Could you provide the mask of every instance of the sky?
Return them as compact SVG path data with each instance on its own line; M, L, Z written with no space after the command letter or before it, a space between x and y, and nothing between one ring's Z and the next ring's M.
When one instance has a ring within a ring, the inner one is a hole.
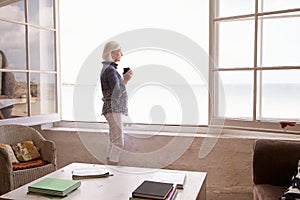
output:
M195 0L183 1L179 0L151 1L142 1L138 0L124 1L120 0L112 1L104 1L88 0L84 3L77 1L65 0L60 2L60 18L61 50L62 82L74 83L79 72L84 62L91 53L102 44L114 36L134 30L138 29L149 28L165 29L177 32L184 35L194 41L206 51L208 51L208 4L206 0ZM174 60L179 60L173 55L161 51L151 52L147 50L128 54L125 53L121 64L135 66L137 67L146 64L165 64L168 59L169 66L177 68L174 64ZM99 60L95 60L95 66L100 64L96 62L101 61L101 50L99 53ZM193 69L189 74L193 75ZM82 14L77 14L79 10Z
M75 83L83 64L93 51L106 41L116 36L136 29L147 28L152 28L165 29L177 32L184 35L194 41L201 46L206 53L208 53L209 32L208 27L208 15L209 5L207 0L193 0L185 1L179 0L151 1L142 1L138 0L124 1L120 0L110 1L87 0L84 4L78 1L65 0L60 2L60 21L62 82L67 83ZM265 20L263 26L264 31L263 40L263 53L262 64L268 66L284 65L282 66L296 65L300 64L299 49L300 40L298 36L300 33L299 18L287 18L280 20ZM233 66L240 67L246 67L253 66L253 58L254 34L253 30L254 20L245 23L231 22L224 23L220 26L220 30L222 39L219 47L220 57L219 63L221 67ZM146 50L133 53L125 53L121 65L133 66L137 67L146 64L161 64L170 67L182 73L182 68L185 69L185 78L195 84L202 84L206 79L195 76L195 71L191 68L179 58L171 54ZM225 17L229 15L236 15L253 13L255 8L253 0L243 1L241 5L240 0L220 0L220 16ZM287 9L300 6L300 1L296 0L280 1L282 0L265 0L259 7L265 11L273 11L279 9ZM252 79L248 73L241 72L232 79L232 75L226 76L224 73L222 78L224 83L249 83L246 80ZM264 77L264 83L273 83L280 82L281 78L276 78L278 73L270 71L265 73L270 75ZM98 60L94 60L94 67L100 67L101 55L101 51L99 50ZM298 77L300 72L291 71L286 75ZM294 81L298 82L298 78L289 78ZM284 76L282 82L289 81ZM79 11L85 14L78 14Z

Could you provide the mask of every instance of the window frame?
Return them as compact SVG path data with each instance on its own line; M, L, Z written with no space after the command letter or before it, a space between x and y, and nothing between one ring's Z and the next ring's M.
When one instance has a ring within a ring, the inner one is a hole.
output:
M28 23L28 8L29 0L24 0L25 22L7 19L3 17L0 17L0 21L13 24L18 24L24 26L25 30L25 45L26 53L25 51L26 61L26 69L18 70L20 69L0 69L0 72L13 72L22 73L26 74L27 78L26 77L27 92L30 91L30 86L31 74L50 75L54 75L55 77L54 85L55 105L55 111L47 114L42 114L32 115L31 110L31 99L28 94L26 98L27 110L28 115L23 117L9 118L0 120L0 125L7 124L13 124L34 125L38 125L46 123L50 123L59 121L61 120L60 89L60 68L59 45L59 35L58 31L59 27L59 15L58 10L59 4L59 0L53 0L53 6L52 10L53 18L53 27L45 27L40 25L32 24ZM30 69L29 66L29 38L29 28L35 28L40 30L44 30L53 32L53 37L54 42L53 46L54 52L54 70L44 70L42 69L38 70ZM5 6L19 1L21 0L10 0L3 2L0 6Z
M299 119L290 120L298 123L292 127L289 126L284 129L279 125L280 121L289 121L282 119L258 119L257 112L258 100L258 94L259 90L262 85L258 83L258 73L267 70L285 70L300 69L300 65L290 66L263 66L259 64L259 57L258 52L262 53L261 49L262 47L258 37L262 35L263 30L259 26L261 25L259 21L261 17L276 18L278 14L282 14L300 12L300 8L273 11L263 12L258 10L259 5L259 0L255 0L255 9L254 13L250 14L239 15L223 17L217 17L220 8L218 4L219 0L212 0L210 3L209 28L209 53L210 59L209 68L209 75L210 79L209 84L210 97L209 114L209 126L213 126L211 122L215 120L223 120L222 128L238 129L249 130L272 131L296 133L300 133L300 128ZM224 71L242 71L244 70L253 72L253 97L252 120L247 120L239 118L222 118L217 116L218 108L218 98L216 82L215 74ZM245 67L234 67L218 68L218 62L219 54L218 56L219 33L218 23L228 21L241 20L254 17L254 47L253 66Z

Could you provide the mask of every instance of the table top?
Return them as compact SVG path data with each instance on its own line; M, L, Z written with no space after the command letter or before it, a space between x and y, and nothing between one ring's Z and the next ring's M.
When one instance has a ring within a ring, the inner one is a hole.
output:
M104 178L82 179L80 187L63 198L64 200L73 199L71 200L94 199L125 200L128 200L133 190L137 187L145 180L151 180L154 176L156 172L175 172L179 170L172 170L136 167L114 166L89 164L85 163L73 163L32 182L14 190L1 196L0 199L29 199L33 200L38 199L45 199L49 200L49 196L45 196L37 194L27 194L28 190L28 186L46 177L67 179L72 180L72 172L74 169L91 168L98 167L102 168L105 167L114 175ZM199 199L200 191L202 187L206 187L206 172L183 171L186 173L186 178L183 190L179 189L175 200L187 200ZM61 197L51 197L51 199L61 199Z

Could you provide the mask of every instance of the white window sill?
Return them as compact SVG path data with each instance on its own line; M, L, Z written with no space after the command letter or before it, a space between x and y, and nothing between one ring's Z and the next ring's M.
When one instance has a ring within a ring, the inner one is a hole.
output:
M138 127L133 128L124 126L124 131L126 134L133 135L162 135L167 136L194 137L209 137L228 138L251 139L264 139L285 140L289 140L300 141L300 135L298 134L285 133L271 132L258 131L248 130L220 129L215 129L217 128L210 129L207 127L183 127L177 126L169 127L169 130L166 129L150 130L144 127L139 129ZM59 122L54 124L54 126L50 125L42 127L43 130L60 131L88 132L103 133L108 133L108 128L106 123L94 123L92 126L90 123L78 122L79 123L71 122ZM178 129L182 129L179 132ZM156 126L153 128L157 128Z

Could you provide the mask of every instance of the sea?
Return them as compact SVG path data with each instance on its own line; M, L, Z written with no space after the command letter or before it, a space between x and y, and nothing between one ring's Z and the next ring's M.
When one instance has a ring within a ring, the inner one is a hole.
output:
M124 117L124 122L163 124L189 124L208 125L208 103L211 96L206 85L171 85L165 86L152 84L138 87L127 88L128 94L128 107L129 111L128 116ZM280 120L285 119L300 120L300 85L294 84L271 84L269 85L264 85L258 93L257 102L257 117L260 119L265 119ZM61 92L62 114L62 119L74 121L101 122L106 121L102 114L102 95L100 85L63 85ZM249 85L232 85L228 84L220 87L220 92L217 93L220 100L218 104L218 116L222 117L231 118L252 119L253 107L253 87Z

